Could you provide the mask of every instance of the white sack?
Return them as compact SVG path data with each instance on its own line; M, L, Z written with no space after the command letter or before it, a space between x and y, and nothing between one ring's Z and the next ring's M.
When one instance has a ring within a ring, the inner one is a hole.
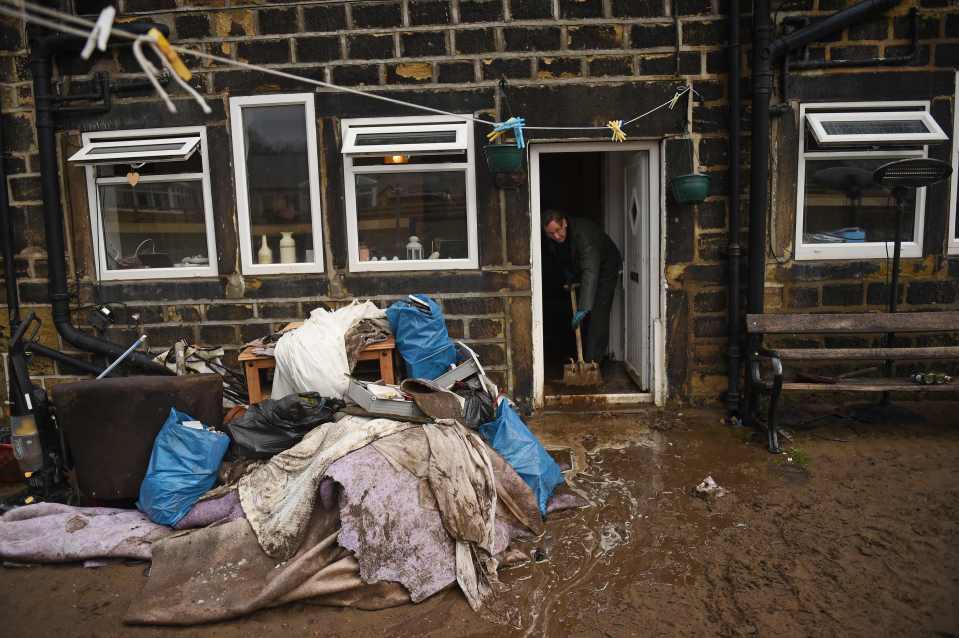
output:
M349 305L332 312L319 308L313 310L302 326L283 335L276 344L275 351L276 365L271 398L279 399L292 393L314 391L325 397L342 399L348 386L349 367L345 345L345 335L355 322L365 319L379 319L385 317L385 312L369 301L362 303L355 301Z

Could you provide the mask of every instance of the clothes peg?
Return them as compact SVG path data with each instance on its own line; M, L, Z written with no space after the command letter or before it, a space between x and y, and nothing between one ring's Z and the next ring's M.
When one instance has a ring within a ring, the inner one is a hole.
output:
M487 134L488 141L492 142L509 131L513 132L517 148L521 149L525 147L525 143L522 130L525 125L525 119L521 117L512 117L505 121L496 124L493 131Z
M611 131L611 141L623 143L626 139L626 135L622 130L623 120L612 120L607 122L607 126Z
M153 38L155 44L159 49L164 59L168 61L176 76L187 82L192 79L192 73L182 61L162 32L155 28L151 28L148 32L147 35Z
M177 72L175 66L167 56L160 55L161 61L175 81L198 103L205 114L210 114L212 110L205 100L186 80L181 74ZM182 62L175 52L171 50L180 66L186 69ZM155 50L158 45L154 43ZM192 73L187 70L192 78Z
M146 57L143 51L143 45L146 44L152 46L155 40L148 35L144 35L137 38L133 43L132 50L136 59L147 78L164 102L171 113L178 113L172 101L157 79L158 70Z
M106 47L111 31L116 13L116 9L112 6L108 6L103 8L95 24L88 37L85 45L81 52L81 57L85 60L89 59L95 48L102 52L106 51Z

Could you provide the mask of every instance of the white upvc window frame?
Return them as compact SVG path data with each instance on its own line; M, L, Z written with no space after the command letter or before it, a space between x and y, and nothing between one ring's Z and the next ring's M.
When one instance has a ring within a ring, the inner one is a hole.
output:
M805 151L806 112L828 112L838 109L858 109L867 110L881 108L905 108L922 109L928 113L930 108L930 101L871 101L865 102L815 103L801 104L799 116L798 172L796 190L795 260L829 260L874 259L891 257L894 251L894 242L851 242L830 244L824 243L804 243L803 239L806 174L806 159L871 158L881 159L886 158L890 160L928 156L928 146L923 146L921 150L888 148L879 150L867 148L854 151ZM926 188L919 188L916 193L916 204L912 241L902 241L901 254L905 259L922 257Z
M68 161L88 165L100 165L142 161L147 161L156 163L185 161L190 159L200 145L200 136L195 136L183 137L125 140L110 142L104 140L88 141L84 143L82 148L70 157ZM137 150L137 147L154 145L157 144L179 144L178 148L174 150ZM108 147L126 150L113 153L96 154L92 152L102 147Z
M823 121L862 121L862 112L842 113L823 112L819 113L807 113L806 120L818 143L824 146L837 146L872 143L879 145L912 144L923 144L946 141L948 137L928 111L885 111L870 113L869 120L874 121L911 119L920 121L926 127L927 133L852 134L829 134L824 128Z
M479 268L475 167L475 154L472 121L452 118L448 116L416 116L410 117L344 119L340 124L344 140L348 140L354 127L363 127L360 131L389 128L399 125L411 126L420 124L432 129L438 128L434 124L447 124L441 129L449 129L451 124L461 125L465 136L466 161L430 164L397 164L370 166L355 166L352 158L362 156L396 154L408 155L415 152L409 145L384 147L378 152L370 152L369 147L363 147L363 152L347 153L344 144L343 163L347 226L349 268L350 272L391 272L414 271L469 270ZM414 173L460 171L465 175L466 194L467 257L463 259L372 261L359 261L358 218L355 181L357 176L378 173ZM420 154L435 154L445 152L442 150L420 149Z
M469 127L467 121L457 121L443 124L425 124L421 126L407 125L390 125L362 127L354 126L345 130L344 144L341 153L356 156L382 155L388 153L394 154L460 152L467 150L469 133ZM455 132L455 140L451 142L442 142L415 144L357 145L357 137L362 134L383 134L409 132L409 131L422 132L435 132L451 131ZM390 122L397 122L402 118L392 118ZM416 123L424 120L415 120Z
M959 229L959 194L959 71L957 71L955 82L955 99L953 103L954 129L952 144L952 164L953 170L951 178L951 186L949 194L950 200L950 207L947 243L947 255L959 255L959 238L956 233Z
M208 264L203 266L164 268L108 269L105 242L100 208L99 185L129 183L126 176L96 178L96 165L85 165L90 222L93 235L93 249L98 281L116 281L194 278L201 277L216 277L218 274L206 127L202 126L189 126L82 133L81 140L84 146L95 140L138 137L149 138L173 138L179 136L198 137L202 171L198 173L176 173L141 176L138 183L181 181L200 181L202 185ZM124 164L128 161L99 162L99 164ZM133 161L145 161L141 158Z
M236 198L242 274L247 275L256 275L324 272L324 259L322 223L322 210L320 194L319 155L316 130L314 93L287 93L256 96L242 96L229 98ZM302 104L305 116L311 224L314 258L313 262L260 264L256 263L257 250L253 242L249 202L242 109L246 107L285 106Z

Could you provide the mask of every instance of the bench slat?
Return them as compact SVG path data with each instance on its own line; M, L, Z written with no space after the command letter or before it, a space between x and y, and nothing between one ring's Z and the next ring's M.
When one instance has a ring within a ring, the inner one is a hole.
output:
M837 383L785 382L782 387L783 391L824 391L875 392L892 391L915 392L920 391L941 392L948 391L959 392L959 385L954 383L937 385L920 385L901 379L847 379Z
M944 346L942 347L885 348L870 348L796 349L790 348L775 350L783 360L804 361L874 360L898 360L959 359L959 346Z
M943 312L875 313L807 314L750 314L746 315L747 331L753 334L821 334L910 332L959 331L959 312Z

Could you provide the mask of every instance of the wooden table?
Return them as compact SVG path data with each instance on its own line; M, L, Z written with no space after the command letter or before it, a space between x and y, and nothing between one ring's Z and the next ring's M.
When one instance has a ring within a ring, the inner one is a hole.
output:
M246 379L250 406L270 397L263 392L261 376L261 371L275 368L275 357L268 355L255 354L252 346L243 349L238 357L238 361L242 364ZM379 362L379 371L384 383L389 384L395 384L396 380L393 361L393 354L395 347L395 339L391 337L385 341L372 344L359 353L357 360L362 361L374 360ZM283 331L297 327L302 324L289 324Z

